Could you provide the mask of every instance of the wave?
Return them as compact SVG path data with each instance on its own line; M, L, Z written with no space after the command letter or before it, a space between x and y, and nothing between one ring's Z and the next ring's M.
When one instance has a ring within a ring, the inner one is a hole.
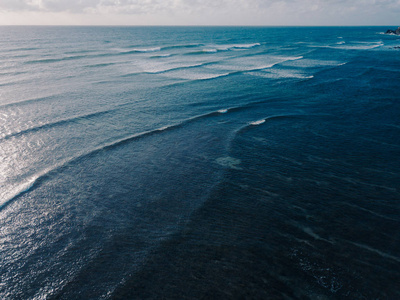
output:
M252 43L250 44L239 44L221 45L217 45L213 48L216 49L218 51L226 51L238 49L249 49L258 46L262 45L259 43Z
M115 62L110 62L112 63L102 63L89 65L83 66L86 68L93 68L106 67L112 65L119 64Z
M327 67L334 67L341 66L347 63L347 62L331 60L311 59L305 58L307 59L297 60L286 61L283 63L281 63L285 66L287 66L299 68L306 68Z
M262 45L259 43L253 43L249 44L238 44L218 45L212 45L206 48L200 49L202 50L186 53L184 54L186 55L192 55L210 53L215 53L225 51L243 50L252 48Z
M228 76L233 74L237 72L230 72L216 71L213 69L201 68L212 65L216 65L219 61L211 61L209 62L203 62L177 66L169 65L168 64L154 67L154 70L151 70L151 65L147 70L124 74L119 76L123 78L144 74L165 74L169 77L190 80L202 80L213 79Z
M128 55L138 53L148 53L157 52L165 50L177 49L182 48L194 48L204 46L204 44L190 44L186 45L178 45L168 46L162 47L158 46L146 48L134 48L126 51L126 50L119 49L118 52L104 53L98 53L90 54L95 51L87 51L65 52L71 54L75 53L77 54L81 53L83 55L74 55L57 58L53 58L39 59L30 60L23 62L26 64L30 64L51 63L88 58L116 56L124 55ZM258 43L254 43L252 44L239 44L225 45L215 46L214 45L215 49L204 49L196 52L188 53L182 53L185 54L203 54L209 51L211 52L226 51L230 50L241 49L247 49L261 45ZM171 56L171 54L159 55L161 57Z
M177 78L185 80L193 81L206 80L210 80L228 76L233 75L237 72L229 73L230 72L222 73L191 73L183 72L176 74L175 75L172 71L171 73L168 73L171 78Z
M8 205L15 199L21 196L26 193L33 188L38 179L47 173L46 171L41 172L43 173L37 174L37 175L30 178L24 183L20 185L4 195L2 195L3 200L0 204L0 211L6 207Z
M229 73L224 73L222 74L196 74L198 75L194 78L188 78L191 80L207 80L219 78L224 77L226 77L233 74Z
M293 114L287 114L283 115L274 115L266 117L266 118L251 122L247 125L245 126L248 127L248 125L253 126L261 125L262 124L269 120L276 119L292 118L295 117L303 116L305 115Z
M311 45L308 47L317 48L340 49L341 50L369 50L377 48L384 46L384 44L381 40L380 42L372 42L374 43L368 42L356 42L352 44L346 44L341 42L337 43L334 45Z
M377 43L373 44L357 45L342 45L331 47L333 48L347 50L368 50L378 48L384 46L384 43Z
M65 61L76 60L87 58L91 58L108 57L126 55L138 53L143 53L156 52L161 50L161 48L159 47L154 47L152 48L139 48L126 51L121 51L108 53L104 53L90 54L91 52L87 52L89 54L81 55L74 55L57 58L53 58L39 59L30 60L23 62L26 64L52 63Z
M262 45L259 43L252 43L250 44L239 44L233 45L233 48L251 48Z
M161 50L169 50L173 49L190 48L194 48L204 46L204 44L200 44L199 43L195 44L190 44L174 45L161 47Z
M7 72L0 72L0 76L14 76L19 75L26 74L29 72L25 71L11 71Z
M21 83L22 82L24 81L22 80L13 80L15 81L10 81L2 83L0 83L0 87L4 87L16 85Z
M36 132L40 130L45 129L51 128L64 125L70 123L81 120L83 120L103 115L109 113L114 110L105 110L107 111L102 111L84 115L74 117L57 121L55 122L48 123L38 126L37 126L17 132L0 137L0 141L3 140L7 140L11 138L19 136L30 133Z
M227 59L221 62L218 62L211 64L210 68L223 71L225 70L230 71L230 75L238 73L244 73L260 71L270 69L277 65L288 61L295 60L299 60L303 58L303 56L290 57L274 56L262 56L260 57L252 55L253 56L237 57L231 59Z
M16 106L20 105L27 104L44 101L54 98L56 96L60 96L58 95L53 95L49 96L35 98L22 100L20 101L3 104L0 105L0 108L4 108L12 106Z
M123 53L127 53L144 52L152 52L161 51L161 47L152 47L150 48L136 48L132 50L124 52L120 52Z
M167 68L151 71L146 71L143 73L154 74L160 74L169 72L174 71L183 70L185 69L196 68L213 64L217 63L215 62L204 62L200 63L197 63L180 66L178 66Z
M251 125L258 125L262 124L266 122L266 119L260 119L262 120L255 121L248 123Z
M53 175L65 169L75 163L77 163L81 160L97 154L103 151L110 150L119 146L160 133L180 128L190 123L209 117L220 115L221 111L213 111L208 113L192 117L175 124L163 126L159 128L134 134L102 145L87 152L78 154L74 157L69 158L59 163L36 174L28 179L23 183L9 192L4 194L3 200L0 204L0 210L2 210L20 197L38 186Z
M250 122L246 124L237 130L237 133L240 133L249 129L255 126L258 126L272 120L282 119L297 118L305 116L304 114L284 114L282 115L273 115L266 117L265 118Z
M314 78L314 75L310 75L302 73L300 73L295 70L280 69L276 70L270 70L262 72L256 72L254 71L245 73L253 76L272 79L298 79L303 80L310 79Z
M160 58L164 58L173 56L174 55L167 53L169 54L163 54L155 55L148 58L155 59Z
M23 63L28 64L32 64L49 63L60 62L65 61L83 59L81 58L86 58L90 55L79 55L75 56L69 56L58 58L39 59L35 60L29 60Z

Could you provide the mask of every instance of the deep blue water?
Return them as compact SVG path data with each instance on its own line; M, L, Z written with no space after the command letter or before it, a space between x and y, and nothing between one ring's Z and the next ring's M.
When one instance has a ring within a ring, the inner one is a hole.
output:
M0 27L0 299L400 299L400 37L382 34L388 28L370 27L334 28L136 27Z

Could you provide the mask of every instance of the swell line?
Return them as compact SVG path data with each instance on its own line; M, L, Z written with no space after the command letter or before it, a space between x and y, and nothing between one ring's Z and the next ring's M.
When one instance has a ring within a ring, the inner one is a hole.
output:
M171 71L175 71L188 69L197 68L209 65L211 65L219 63L219 61L215 61L211 62L208 62L200 63L193 65L176 67L168 69L157 71L152 72L150 71L145 72L143 73L154 74L160 74L167 73Z
M268 121L280 119L285 119L300 118L306 116L305 114L283 114L281 115L272 115L265 118L264 118L250 122L246 124L237 130L237 132L238 134L251 128L265 123Z
M42 59L26 61L25 64L31 64L48 63L59 62L64 61L75 60L83 58L89 57L89 55L78 55L76 56L68 56L60 58L56 58Z
M17 105L33 103L38 102L45 101L55 97L55 96L59 96L61 94L56 94L58 95L54 95L42 97L37 98L27 99L15 102L13 102L5 104L0 105L0 108L4 108L12 106L17 106Z
M145 74L164 74L169 72L182 70L198 68L209 65L215 64L219 62L220 61L215 61L211 62L208 62L200 63L192 65L184 66L172 67L172 68L154 71L142 71L120 75L120 77L124 78L129 77Z
M76 163L85 158L93 156L103 151L110 150L119 146L151 136L163 132L180 128L189 123L191 123L201 119L226 113L229 110L218 110L201 115L192 117L182 121L182 122L176 124L165 126L155 129L131 135L106 144L104 144L88 152L79 154L76 156L65 160L51 167L46 169L32 177L9 193L5 197L4 201L0 205L0 211L25 194L37 187L53 175L58 173L75 163Z
M74 117L67 119L60 120L55 122L48 123L38 126L27 129L7 135L4 136L0 138L0 142L2 140L7 140L13 137L15 137L34 132L44 129L61 126L72 122L82 120L99 116L109 113L117 109L110 109L112 110L101 111L89 114Z

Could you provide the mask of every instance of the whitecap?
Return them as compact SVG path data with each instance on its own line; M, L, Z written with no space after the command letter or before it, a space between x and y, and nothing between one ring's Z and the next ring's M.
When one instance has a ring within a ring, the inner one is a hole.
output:
M132 51L141 52L152 52L159 51L162 49L159 47L153 47L151 48L138 48L132 49Z
M264 119L262 119L257 121L251 122L250 121L250 125L255 125L256 126L264 123L267 121Z
M38 179L39 178L40 178L42 174L41 175L35 176L29 179L24 183L16 187L12 190L7 193L7 192L1 196L4 200L0 203L0 209L19 196L27 192L31 189L32 189Z
M260 43L252 43L250 44L238 44L232 45L231 49L232 47L232 49L235 48L245 48L243 49L252 48L258 46L260 46Z
M221 109L216 112L223 114L228 112L228 109Z
M215 49L203 49L202 51L206 53L215 53L219 50Z
M156 129L159 131L163 131L171 127L172 126L163 126L163 127Z
M260 43L251 43L249 44L235 44L215 45L210 45L210 48L207 48L203 49L203 52L214 53L220 51L224 51L244 49L248 49L261 45Z

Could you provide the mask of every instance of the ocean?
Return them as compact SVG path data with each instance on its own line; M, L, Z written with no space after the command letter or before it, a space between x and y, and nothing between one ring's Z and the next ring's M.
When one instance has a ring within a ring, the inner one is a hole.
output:
M385 27L13 27L2 26L0 30L0 299L400 299L400 36L384 34Z

